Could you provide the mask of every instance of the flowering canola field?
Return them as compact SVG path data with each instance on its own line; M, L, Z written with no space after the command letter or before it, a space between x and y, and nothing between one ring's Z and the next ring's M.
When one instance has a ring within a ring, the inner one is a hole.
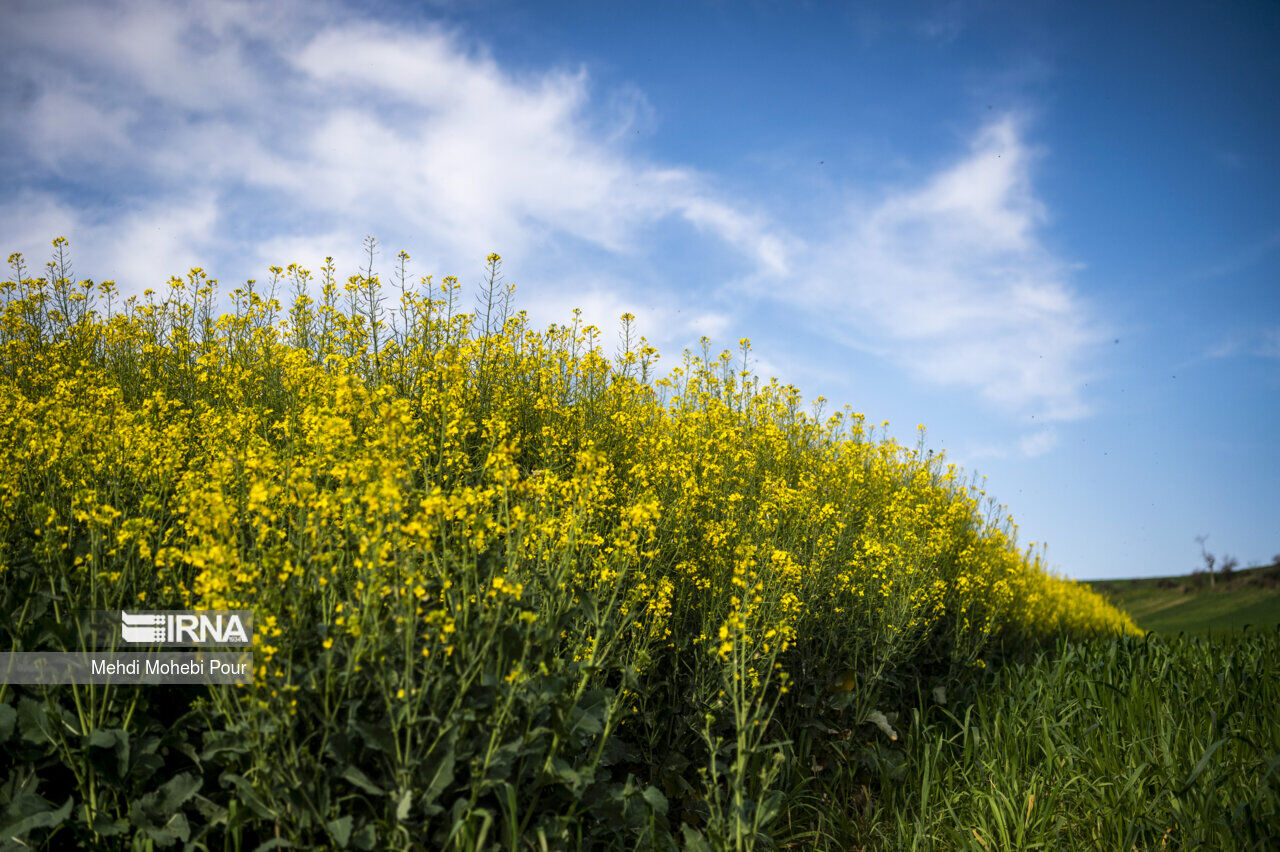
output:
M169 283L170 293L122 300L111 283L74 282L63 239L43 276L34 277L15 254L0 323L0 556L9 634L17 647L40 609L253 608L255 683L183 693L181 720L160 710L159 691L75 688L23 695L51 719L43 758L24 758L36 774L69 770L70 810L42 830L100 844L142 835L164 842L267 841L355 848L632 847L749 848L767 842L784 809L802 724L818 718L892 731L880 707L913 671L977 666L997 648L1071 636L1137 633L1130 619L1083 586L1051 574L1034 550L1017 547L1013 523L941 455L894 443L848 411L824 417L792 388L747 372L748 351L687 353L669 370L624 315L617 338L579 320L538 330L515 308L495 254L475 306L464 310L458 281L410 277L404 252L385 281L370 267L342 283L330 260L316 275L293 264L227 295L199 269ZM107 730L138 742L149 722L192 745L161 753L149 774L104 771L87 741ZM143 820L137 796L172 778L188 779Z

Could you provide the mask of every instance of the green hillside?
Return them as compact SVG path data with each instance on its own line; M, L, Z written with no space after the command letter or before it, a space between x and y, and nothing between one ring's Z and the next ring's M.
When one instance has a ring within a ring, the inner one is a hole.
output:
M1234 630L1250 625L1261 628L1280 624L1280 561L1273 565L1235 571L1228 577L1217 576L1211 586L1207 573L1167 577L1098 581L1091 584L1094 589L1128 612L1142 629L1166 633L1182 631L1200 633L1216 630Z

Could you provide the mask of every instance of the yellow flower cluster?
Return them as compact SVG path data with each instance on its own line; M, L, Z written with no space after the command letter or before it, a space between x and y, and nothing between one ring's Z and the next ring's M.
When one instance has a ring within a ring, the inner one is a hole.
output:
M114 286L27 276L18 256L0 320L0 571L26 551L70 577L84 604L254 608L260 687L274 689L291 677L280 650L297 643L288 633L305 622L356 643L375 622L404 636L418 665L444 665L462 634L502 620L530 622L587 601L611 610L615 634L602 633L605 619L561 632L570 657L617 655L635 663L690 652L724 664L738 654L748 679L819 649L838 670L864 659L886 660L928 643L973 660L993 637L1136 632L1131 620L1081 585L1048 574L1040 558L1016 547L1011 523L995 521L955 466L877 436L858 414L808 415L797 390L736 370L732 354L689 353L664 377L654 375L657 353L625 325L624 350L609 358L600 330L579 321L538 331L492 287L480 313L459 311L456 280L422 281L384 311L375 278L355 276L342 288L328 262L318 280L297 265L273 268L273 285L294 284L291 307L249 285L231 293L232 312L213 314L217 285L199 269L171 282L171 295L114 302Z

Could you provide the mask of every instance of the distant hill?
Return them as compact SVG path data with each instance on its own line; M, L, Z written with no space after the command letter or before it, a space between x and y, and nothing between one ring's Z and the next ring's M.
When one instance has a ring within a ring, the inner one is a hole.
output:
M1280 562L1271 565L1233 571L1227 578L1219 574L1211 587L1208 574L1202 573L1165 577L1095 581L1088 585L1128 612L1142 629L1166 633L1183 631L1191 633L1239 629L1247 625L1271 627L1280 623Z

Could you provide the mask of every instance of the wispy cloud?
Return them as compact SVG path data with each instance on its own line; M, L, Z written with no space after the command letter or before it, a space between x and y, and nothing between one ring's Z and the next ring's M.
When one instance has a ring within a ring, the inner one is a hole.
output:
M989 459L1035 459L1052 452L1060 444L1060 437L1055 427L1046 427L1003 442L988 442L962 446L956 457L971 463Z
M1090 348L1104 336L1100 324L1068 282L1072 269L1043 244L1038 233L1048 213L1032 187L1031 168L1037 152L1025 142L1018 119L1007 115L976 132L966 155L916 186L888 192L878 202L848 212L838 229L810 248L811 263L800 272L786 296L839 330L847 341L896 361L921 379L937 384L970 387L998 407L1051 420L1079 418L1090 410L1082 394Z
M1253 356L1280 360L1280 325L1250 329L1237 329L1228 333L1205 350L1203 358L1212 360L1244 356Z
M1047 454L1058 445L1059 439L1056 430L1050 428L1046 428L1023 437L1019 442L1019 449L1025 457L1034 458Z
M1280 326L1266 329L1261 333L1257 349L1257 354L1264 357L1276 359L1280 359Z
M967 9L963 0L949 0L933 5L929 12L918 21L915 28L920 35L928 39L944 43L952 42L960 35L964 28Z
M131 3L16 4L6 14L13 47L0 58L0 71L11 79L0 110L0 154L24 165L26 188L0 215L5 250L42 251L54 234L72 237L80 269L136 292L197 263L232 281L261 275L269 262L317 263L331 253L348 273L355 270L359 240L366 232L415 254L416 268L441 274L473 272L487 252L545 260L537 276L531 263L517 267L521 283L536 277L537 318L564 321L571 306L581 305L602 327L628 309L656 342L681 344L701 334L732 336L750 308L734 298L746 292L801 308L824 334L892 361L927 383L971 389L1003 411L1055 421L1084 416L1089 347L1101 336L1096 319L1070 284L1072 269L1039 238L1048 214L1031 181L1036 152L1016 116L1003 116L976 131L965 153L918 184L890 190L854 209L817 212L836 224L827 234L794 234L757 204L719 189L716 176L647 156L631 146L629 130L655 126L654 110L634 87L600 92L583 66L515 73L464 33L433 25L377 22L340 3L239 1L182 5L144 0ZM737 291L716 280L652 288L653 275L628 274L625 268L660 268L665 246L654 233L668 223L735 259ZM1037 436L1022 451L1047 451L1052 439Z
M204 191L184 199L161 199L136 205L128 210L90 213L73 206L49 192L25 190L0 213L0 231L9 246L24 247L28 262L37 274L48 255L51 236L74 235L77 244L72 256L78 277L139 283L128 291L137 294L147 287L161 289L170 274L180 275L193 266L207 266L209 256L215 252L220 210L214 195Z
M4 60L6 73L24 81L34 95L6 110L5 128L27 159L73 180L86 179L85 165L109 163L118 178L114 187L95 186L123 204L178 204L194 195L215 195L223 215L208 218L199 242L248 242L292 244L314 244L318 235L379 233L386 241L409 242L433 263L479 258L498 247L513 254L566 239L617 254L635 253L643 230L668 216L721 241L764 270L785 268L785 250L756 213L709 188L705 177L690 169L649 161L626 150L616 130L646 120L644 102L631 89L605 98L603 121L593 111L588 74L581 68L515 75L459 34L436 26L397 27L365 20L339 5L243 2L182 5L142 2L126 4L20 5L8 20L20 46ZM61 199L75 231L83 232L88 211ZM99 248L80 238L79 249L92 258Z
M1205 280L1229 276L1249 269L1264 260L1273 252L1280 248L1280 230L1276 230L1247 245L1243 246L1212 264L1192 272L1190 277L1194 280Z

